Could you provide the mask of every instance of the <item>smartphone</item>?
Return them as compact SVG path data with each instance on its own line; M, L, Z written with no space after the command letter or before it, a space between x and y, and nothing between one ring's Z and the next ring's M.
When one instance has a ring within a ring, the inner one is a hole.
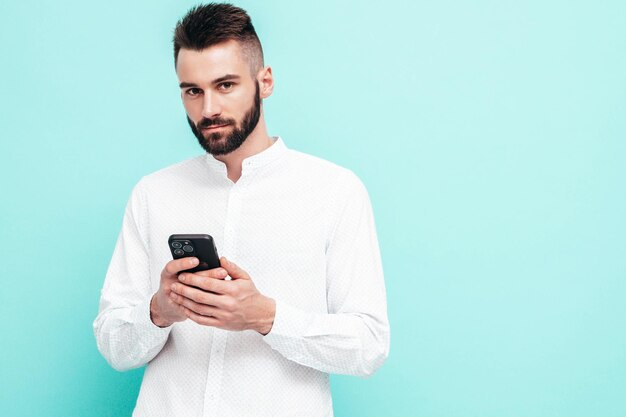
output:
M182 271L180 272L194 272L213 269L221 266L213 238L209 235L205 234L172 234L168 240L168 245L174 259L178 259L188 257L195 257L199 259L199 265L193 268Z

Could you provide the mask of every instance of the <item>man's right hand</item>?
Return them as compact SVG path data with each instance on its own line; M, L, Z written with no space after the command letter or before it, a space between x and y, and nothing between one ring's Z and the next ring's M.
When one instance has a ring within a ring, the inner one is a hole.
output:
M161 277L159 289L152 298L150 306L150 314L152 322L159 327L168 327L174 323L186 320L187 318L182 307L170 299L171 286L174 282L178 282L178 272L189 269L198 265L198 259L194 257L175 259L167 263L161 273Z

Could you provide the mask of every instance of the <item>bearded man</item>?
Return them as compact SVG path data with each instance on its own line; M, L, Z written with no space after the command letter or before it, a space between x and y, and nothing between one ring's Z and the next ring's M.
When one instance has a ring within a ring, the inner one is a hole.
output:
M247 12L228 4L210 4L193 8L176 26L174 38L175 67L189 124L205 153L143 177L136 185L127 204L122 227L104 283L94 329L99 350L115 370L125 370L147 365L133 416L222 416L226 417L333 416L329 373L369 376L381 366L389 354L389 330L383 274L370 201L362 182L349 170L288 148L282 138L268 136L262 102L273 93L274 82L271 68L264 65L262 48ZM194 273L185 271L198 265L198 258L173 259L166 242L171 234L201 234L211 234L222 257L218 268Z

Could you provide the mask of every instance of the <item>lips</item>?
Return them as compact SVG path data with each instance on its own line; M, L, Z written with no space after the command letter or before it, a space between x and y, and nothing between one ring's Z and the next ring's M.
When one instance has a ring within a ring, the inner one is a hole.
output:
M221 128L228 126L228 124L224 124L224 125L213 126L207 127L203 127L202 130L213 130Z

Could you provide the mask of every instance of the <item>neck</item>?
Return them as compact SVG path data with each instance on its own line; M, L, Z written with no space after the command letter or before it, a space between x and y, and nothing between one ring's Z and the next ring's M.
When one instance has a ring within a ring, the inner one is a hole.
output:
M231 181L236 182L241 177L243 160L249 157L259 153L271 146L273 142L267 133L266 125L264 119L263 114L261 114L258 124L246 139L242 145L234 151L228 154L224 155L215 156L216 159L224 163L227 168L227 176Z

